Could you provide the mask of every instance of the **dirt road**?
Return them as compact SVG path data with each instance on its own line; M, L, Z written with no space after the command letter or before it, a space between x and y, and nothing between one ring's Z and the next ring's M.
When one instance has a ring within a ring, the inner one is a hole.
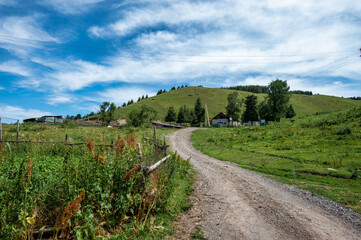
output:
M191 163L199 174L195 192L195 203L193 207L188 213L181 216L178 221L178 227L182 228L177 238L190 239L189 229L194 228L194 224L199 224L206 239L275 239L279 240L286 239L361 239L361 224L360 215L343 208L336 204L317 197L312 194L287 185L280 184L254 172L243 169L236 164L218 160L201 153L194 148L190 141L190 136L194 128L188 128L176 132L170 136L171 148L176 151L185 159L192 156Z

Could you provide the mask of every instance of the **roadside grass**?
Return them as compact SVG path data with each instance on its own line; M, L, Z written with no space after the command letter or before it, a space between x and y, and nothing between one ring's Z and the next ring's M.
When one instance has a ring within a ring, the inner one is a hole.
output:
M200 129L194 132L192 139L195 147L205 153L218 159L238 163L244 168L266 174L284 183L293 184L325 197L344 204L361 213L361 107L355 107L348 110L326 114L319 114L298 119L293 123L287 120L277 123L273 123L264 127L214 128L204 130Z
M228 95L236 90L201 87L187 87L163 93L140 101L116 110L116 116L122 118L126 118L132 109L139 109L143 105L147 105L156 109L158 113L157 118L163 120L165 117L170 106L174 106L177 113L181 106L186 105L189 107L193 108L197 98L201 97L202 105L206 100L208 107L209 115L211 118L220 112L225 112L228 103L227 98ZM311 96L298 94L293 94L291 97L290 102L294 107L298 117L316 113L337 111L355 106L359 106L361 101L331 96L319 95L315 95ZM252 93L241 91L237 91L240 99L244 98ZM259 102L263 100L266 94L255 94L258 98Z
M190 207L187 198L191 192L194 172L189 162L181 159L177 156L173 155L155 171L151 174L144 184L139 183L140 173L132 172L134 168L140 162L135 143L141 142L143 157L142 165L148 166L161 158L162 154L156 153L153 145L146 141L145 137L153 138L153 128L109 128L77 127L65 128L61 125L50 125L34 124L25 129L25 125L20 126L23 136L20 140L53 141L64 141L65 134L69 134L72 138L71 142L88 142L88 146L66 146L62 143L54 144L37 144L21 143L15 144L0 142L0 239L31 239L31 235L35 230L50 229L52 238L58 232L63 238L69 236L75 239L161 239L168 236L171 231L170 223L175 216ZM9 131L14 125L6 125L3 134L4 139L14 140L14 130ZM171 129L159 129L157 138L161 140L163 135L175 131ZM114 149L91 145L109 143L114 140Z
M200 240L207 240L207 239L203 234L201 231L201 228L198 226L196 226L194 232L191 233L191 239Z

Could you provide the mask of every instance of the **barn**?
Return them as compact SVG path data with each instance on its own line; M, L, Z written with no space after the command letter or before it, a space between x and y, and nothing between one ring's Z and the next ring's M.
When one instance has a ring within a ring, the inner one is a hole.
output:
M211 124L214 125L218 125L222 127L225 126L229 126L229 119L227 115L226 114L226 113L221 112L218 114L213 118L212 119Z

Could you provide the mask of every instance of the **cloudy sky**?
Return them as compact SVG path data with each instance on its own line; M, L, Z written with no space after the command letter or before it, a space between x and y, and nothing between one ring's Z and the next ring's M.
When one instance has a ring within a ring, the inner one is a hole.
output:
M166 89L183 84L213 87L256 84L265 85L277 78L287 80L292 90L309 90L315 93L348 97L361 95L361 60L360 56L361 38L361 5L359 0L285 0L208 0L198 1L176 0L31 0L0 0L0 117L24 118L50 114L71 115L79 113L86 114L92 111L96 112L101 102L110 100L118 105L145 94L152 95L159 89Z

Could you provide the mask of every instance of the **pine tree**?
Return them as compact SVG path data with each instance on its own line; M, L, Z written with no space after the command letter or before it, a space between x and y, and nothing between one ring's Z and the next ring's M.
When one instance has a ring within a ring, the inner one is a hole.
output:
M204 118L205 110L202 106L201 101L202 100L198 97L195 104L194 109L194 117L192 122L195 124L198 124L204 121Z
M258 115L256 108L257 104L257 96L256 96L252 94L252 95L247 96L244 103L246 108L242 116L242 120L245 122L247 122L251 121L251 122L259 120Z
M168 109L167 116L166 114L165 121L168 122L175 122L177 119L177 114L174 108L174 106L170 106Z

